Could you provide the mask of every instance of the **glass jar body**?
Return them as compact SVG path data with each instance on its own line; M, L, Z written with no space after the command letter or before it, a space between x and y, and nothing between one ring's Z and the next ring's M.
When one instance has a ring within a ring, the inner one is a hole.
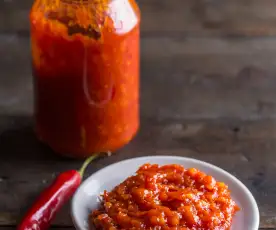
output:
M73 2L62 2L51 0L38 0L34 4L30 14L31 26L31 38L35 100L35 110L36 132L39 138L57 152L75 158L83 158L99 152L114 151L124 146L133 138L139 127L139 71L140 15L138 7L133 0L115 0L108 2L106 6L99 1L93 0L85 2L80 0Z

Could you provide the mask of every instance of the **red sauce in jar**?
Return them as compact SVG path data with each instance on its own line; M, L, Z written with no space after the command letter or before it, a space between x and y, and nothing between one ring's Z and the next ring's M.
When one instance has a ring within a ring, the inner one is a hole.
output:
M194 168L186 169L179 165L170 165L162 166L145 164L137 171L136 175L130 177L116 187L110 192L104 191L103 200L101 209L95 211L90 215L91 224L95 225L97 229L111 230L124 229L141 230L139 229L173 230L226 230L230 229L233 217L239 209L235 202L231 198L227 185L221 182L217 182L214 178L205 174Z
M74 157L84 157L99 152L114 151L128 143L133 138L139 126L139 33L140 17L139 10L134 0L101 0L108 3L107 9L100 9L101 1L97 1L96 10L108 12L103 24L95 19L95 12L89 8L89 4L94 5L93 1L77 0L36 0L30 15L35 97L35 107L36 131L40 139L46 143L57 152ZM89 27L94 34L87 36L83 33L74 31L68 27L71 22L85 27ZM73 14L72 20L67 18ZM67 26L65 20L69 21Z

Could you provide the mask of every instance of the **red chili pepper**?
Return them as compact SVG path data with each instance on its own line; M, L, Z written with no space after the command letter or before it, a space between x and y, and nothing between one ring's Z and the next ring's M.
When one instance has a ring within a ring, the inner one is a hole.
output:
M58 211L71 197L80 185L82 181L83 174L86 168L90 162L100 155L95 155L90 157L85 161L83 165L79 171L75 170L71 170L61 173L49 187L42 193L34 204L29 210L19 225L18 224L17 230L44 230L48 229L53 219Z

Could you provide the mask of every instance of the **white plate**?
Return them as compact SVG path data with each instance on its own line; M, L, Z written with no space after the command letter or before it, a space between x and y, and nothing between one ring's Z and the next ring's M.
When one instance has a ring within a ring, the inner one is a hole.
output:
M77 230L88 230L87 218L90 212L99 206L99 195L105 190L109 191L128 177L134 174L139 167L145 163L154 163L162 165L171 164L177 164L182 165L186 168L196 168L212 176L217 180L226 183L231 191L231 195L232 197L241 209L234 218L231 230L257 230L259 226L259 211L255 199L247 188L236 178L222 169L208 163L189 158L169 156L153 156L147 157L135 158L119 162L108 166L95 173L83 182L73 197L72 202L71 212L74 224Z

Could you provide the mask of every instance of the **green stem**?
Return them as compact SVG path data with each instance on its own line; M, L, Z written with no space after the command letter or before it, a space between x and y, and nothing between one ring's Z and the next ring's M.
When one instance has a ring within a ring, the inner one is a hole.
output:
M94 155L93 155L86 159L79 171L79 173L81 176L82 178L84 174L84 172L87 167L92 161L98 157L99 157L100 154L96 154Z
M82 178L83 176L85 171L88 165L94 160L99 157L103 155L103 153L99 153L95 154L86 159L79 171L79 173L81 176ZM107 156L111 156L109 155L112 153L108 152L104 154L107 154Z

